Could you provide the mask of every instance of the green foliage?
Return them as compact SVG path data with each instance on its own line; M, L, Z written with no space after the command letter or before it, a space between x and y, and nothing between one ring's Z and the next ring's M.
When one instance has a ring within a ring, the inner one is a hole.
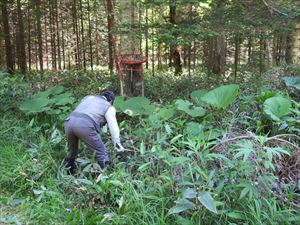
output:
M199 103L201 102L201 98L208 92L205 90L196 90L191 93L191 97L194 102Z
M216 206L212 197L209 192L201 192L198 197L198 199L204 207L208 209L208 210L212 212L217 213L217 211Z
M122 111L128 115L131 116L144 115L148 115L152 113L155 109L155 107L150 104L150 100L144 97L134 97L124 101L122 97L117 97L115 102L114 104L117 110Z
M290 87L293 87L299 90L300 90L300 77L296 77L286 76L287 77L283 77L283 79L286 85Z
M192 202L186 199L182 199L175 201L176 205L169 210L169 214L174 214L182 212L187 210L194 209L196 205Z
M220 109L224 109L228 107L229 105L233 103L233 102L236 98L238 94L239 88L239 86L235 84L230 84L232 85L225 85L212 90L205 94L201 97L201 100L211 105Z
M205 115L205 110L201 107L190 107L194 104L186 100L178 99L180 100L176 100L177 108L177 109L185 112L191 116L194 117L201 117Z
M29 84L23 81L22 77L18 77L12 76L7 73L0 71L0 112L2 111L6 111L10 109L14 109L18 107L19 102L23 100L23 98L29 94L30 86Z
M282 117L286 115L291 111L291 107L292 105L290 100L282 97L271 97L273 98L268 98L264 103L264 112L268 115L274 120L276 121L280 121Z
M69 109L70 111L70 107L75 101L75 99L73 98L71 93L67 92L63 93L64 91L64 87L62 86L57 86L50 88L45 91L39 92L35 94L29 99L25 101L20 105L20 109L24 112L29 114L40 113L44 112L48 114L52 114L61 115L62 113L66 113Z
M278 92L265 90L258 93L248 93L247 97L243 96L233 103L237 96L225 99L228 103L217 102L222 110L211 110L209 102L203 102L202 97L206 95L201 91L196 91L191 94L193 102L186 100L190 93L184 94L171 103L160 102L163 96L154 104L147 98L133 98L126 100L118 96L115 102L119 115L122 143L128 151L122 154L115 154L112 143L106 143L111 162L107 172L100 174L99 166L89 152L81 149L76 161L78 168L75 175L67 175L63 165L63 160L66 155L66 143L61 126L45 125L52 115L45 112L35 114L35 118L27 121L27 117L9 114L0 119L0 148L4 150L0 160L1 217L0 221L6 221L34 224L48 223L55 224L198 224L204 221L214 224L292 224L299 220L297 213L293 208L274 197L274 191L278 189L288 202L296 202L298 182L290 181L279 187L277 172L281 168L279 162L291 156L293 152L292 145L281 144L289 142L298 145L298 141L288 137L285 142L280 143L273 138L269 131L255 133L256 123L251 123L261 120L265 116L263 102L278 96ZM267 121L273 126L280 126L285 122L289 129L283 129L289 135L297 129L299 113L299 102L291 101L292 105L288 114L279 117L280 121ZM35 95L48 101L65 93L60 86ZM51 108L55 109L65 105L67 95L56 99ZM203 116L198 116L198 107L206 111ZM107 135L101 134L103 140L110 139ZM224 111L231 105L230 112Z

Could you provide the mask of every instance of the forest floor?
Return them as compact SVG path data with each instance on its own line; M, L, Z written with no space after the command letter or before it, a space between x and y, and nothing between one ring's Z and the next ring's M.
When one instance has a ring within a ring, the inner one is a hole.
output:
M0 99L1 108L0 129L0 224L182 224L299 224L300 156L300 114L299 89L287 85L282 78L287 75L287 71L281 68L274 68L258 78L254 74L241 73L236 85L227 85L233 82L225 77L208 77L203 72L196 75L176 77L167 72L153 76L146 74L145 81L145 94L148 98L138 98L133 101L117 98L115 105L117 109L122 141L128 152L121 155L115 154L109 134L105 133L101 135L106 144L111 160L110 168L105 173L100 173L92 153L86 150L83 144L77 161L78 169L74 175L68 175L62 162L66 154L66 142L63 130L63 120L85 94L97 93L104 89L119 89L118 78L109 76L107 71L85 72L50 72L41 79L34 73L28 74L19 80L21 74L10 77L2 73ZM29 97L41 90L47 90L39 95L40 100L24 104ZM47 91L49 95L42 99Z

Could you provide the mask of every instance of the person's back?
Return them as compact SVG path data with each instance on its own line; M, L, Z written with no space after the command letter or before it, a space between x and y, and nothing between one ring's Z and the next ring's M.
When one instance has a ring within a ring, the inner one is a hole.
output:
M113 105L106 100L105 100L103 96L86 96L75 109L71 115L80 114L84 114L88 116L92 119L96 126L97 130L103 126L106 122L105 115L107 111Z

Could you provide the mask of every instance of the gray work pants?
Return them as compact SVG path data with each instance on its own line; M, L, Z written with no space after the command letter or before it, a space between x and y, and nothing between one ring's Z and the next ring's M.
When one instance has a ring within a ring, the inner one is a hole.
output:
M66 119L64 124L65 132L67 138L68 144L68 154L66 160L71 163L75 163L74 162L78 154L78 148L79 140L83 141L87 146L90 149L94 150L96 153L96 159L99 164L102 165L108 162L109 158L104 145L99 134L97 132L95 125L91 119L87 116L71 116L67 119Z

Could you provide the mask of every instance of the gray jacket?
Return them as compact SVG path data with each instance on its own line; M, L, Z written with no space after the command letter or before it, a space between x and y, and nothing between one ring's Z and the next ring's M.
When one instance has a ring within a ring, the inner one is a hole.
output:
M88 116L94 122L96 129L97 130L105 125L107 121L106 120L105 115L107 111L112 105L102 96L85 96L80 103L75 109L71 115L72 117L72 114L77 116L81 114Z

